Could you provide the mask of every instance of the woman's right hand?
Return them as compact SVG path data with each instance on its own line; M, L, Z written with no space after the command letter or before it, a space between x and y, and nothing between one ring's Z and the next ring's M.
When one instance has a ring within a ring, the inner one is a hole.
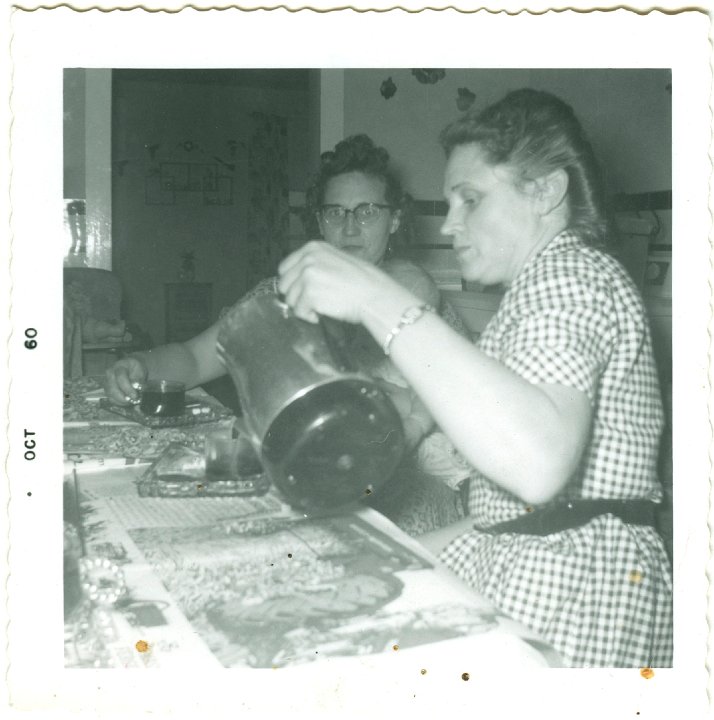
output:
M419 301L412 293L369 262L335 248L323 241L310 241L283 260L278 269L279 276L278 289L285 296L285 301L301 319L316 323L320 314L351 323L361 323L370 329L365 322L365 309L372 305L377 305L372 314L384 317L383 306L396 308L394 322L388 321L388 329L392 327L406 307Z
M120 405L127 405L138 399L138 392L134 385L144 383L148 375L147 369L142 360L135 356L129 356L119 360L108 369L105 374L105 389L108 399L113 403Z

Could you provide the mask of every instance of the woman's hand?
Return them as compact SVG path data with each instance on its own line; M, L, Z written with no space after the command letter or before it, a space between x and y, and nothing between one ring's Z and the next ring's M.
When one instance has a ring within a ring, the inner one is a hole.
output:
M399 312L414 299L412 295L372 264L336 249L323 241L311 241L290 255L280 264L278 288L297 316L314 323L318 321L318 314L353 323L363 323L367 308L383 305L398 307Z
M111 402L121 405L127 405L138 399L138 393L133 384L142 384L146 381L148 374L145 364L136 356L129 356L118 361L106 371L104 385L107 396Z
M402 422L406 444L409 451L413 450L431 429L433 425L433 421L427 409L412 390L398 385L392 382L378 378L372 378L389 397L398 413Z

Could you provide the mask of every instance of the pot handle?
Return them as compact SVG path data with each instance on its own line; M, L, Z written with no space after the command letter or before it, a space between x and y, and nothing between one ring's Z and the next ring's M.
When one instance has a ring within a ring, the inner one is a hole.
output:
M318 323L321 329L330 352L340 371L345 372L356 372L356 368L348 350L347 336L349 324L323 315L319 315ZM276 297L284 318L294 317L292 309L285 301L284 293L277 292Z
M319 317L319 324L321 328L330 352L341 371L350 373L357 372L355 365L348 348L348 336L351 327L350 324L321 315Z

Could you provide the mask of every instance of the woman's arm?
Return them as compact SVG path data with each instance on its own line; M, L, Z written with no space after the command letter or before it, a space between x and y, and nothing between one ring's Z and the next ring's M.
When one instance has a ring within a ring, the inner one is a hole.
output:
M411 386L417 391L436 422L468 461L485 476L529 503L538 504L549 501L561 490L576 470L589 436L591 413L590 401L585 393L561 385L529 383L500 363L486 355L450 328L438 317L430 313L401 332L392 343L391 357ZM364 324L376 336L389 333L386 303L366 308L369 315Z
M216 352L216 345L219 329L219 323L215 323L200 334L182 343L175 343L150 350L144 353L149 377L166 377L184 382L188 388L195 387L223 375L226 371Z
M226 374L226 370L215 351L223 311L218 321L206 330L188 341L160 346L147 351L138 352L120 360L107 371L105 378L105 389L109 398L115 403L124 404L136 399L138 394L132 384L142 383L148 378L176 380L182 382L189 388L196 387ZM272 277L261 281L238 302L243 303L254 297L276 292L276 279ZM227 307L224 312L231 311Z
M216 353L216 344L220 323L216 323L197 336L183 343L173 343L145 351L134 353L120 360L107 370L105 378L105 387L108 397L116 403L124 403L136 398L138 394L132 384L144 382L148 378L177 380L183 382L189 389L221 376L226 372Z
M391 358L411 387L416 391L436 422L467 461L483 474L528 503L537 504L550 500L563 488L576 469L590 433L591 405L585 393L557 384L532 384L481 351L453 330L437 314L427 313L414 324L403 329L390 345ZM381 345L407 308L420 303L417 298L377 269L332 248L308 244L288 257L280 267L280 288L297 314L305 319L315 321L318 313L353 322L361 322Z
M474 525L473 519L468 517L448 525L418 536L418 541L436 556L453 540L465 533L473 529Z

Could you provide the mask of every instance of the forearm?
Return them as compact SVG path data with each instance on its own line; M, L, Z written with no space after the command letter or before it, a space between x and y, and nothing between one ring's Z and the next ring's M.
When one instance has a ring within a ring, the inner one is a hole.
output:
M391 346L391 358L409 383L419 395L436 422L467 461L487 477L526 501L533 504L547 501L561 489L576 467L580 452L580 443L573 441L572 429L550 397L542 388L525 381L499 362L489 357L455 332L434 314L429 313L397 335ZM400 303L384 304L380 311L376 304L366 315L364 324L380 343L398 321L401 314L393 309L409 307L408 297Z
M215 348L218 331L217 324L195 337L183 343L172 343L134 354L146 367L149 378L176 380L182 382L190 389L225 374L225 369L218 357Z
M434 313L428 312L413 324L404 328L391 342L391 359L406 381L420 397L436 422L468 462L493 481L531 504L546 502L562 489L575 471L588 438L592 409L585 393L560 385L534 385L527 382L499 362L487 356L454 331ZM381 346L407 309L421 302L418 298L378 269L332 248L309 242L281 263L279 287L298 317L315 323L321 313L350 322L363 324Z
M195 359L186 346L181 343L173 343L147 350L131 354L136 358L146 367L148 379L164 379L183 382L189 388L194 387L200 383L197 365Z
M433 555L437 556L452 540L473 529L474 521L470 518L466 518L441 528L421 535L416 538L418 542L427 548Z

